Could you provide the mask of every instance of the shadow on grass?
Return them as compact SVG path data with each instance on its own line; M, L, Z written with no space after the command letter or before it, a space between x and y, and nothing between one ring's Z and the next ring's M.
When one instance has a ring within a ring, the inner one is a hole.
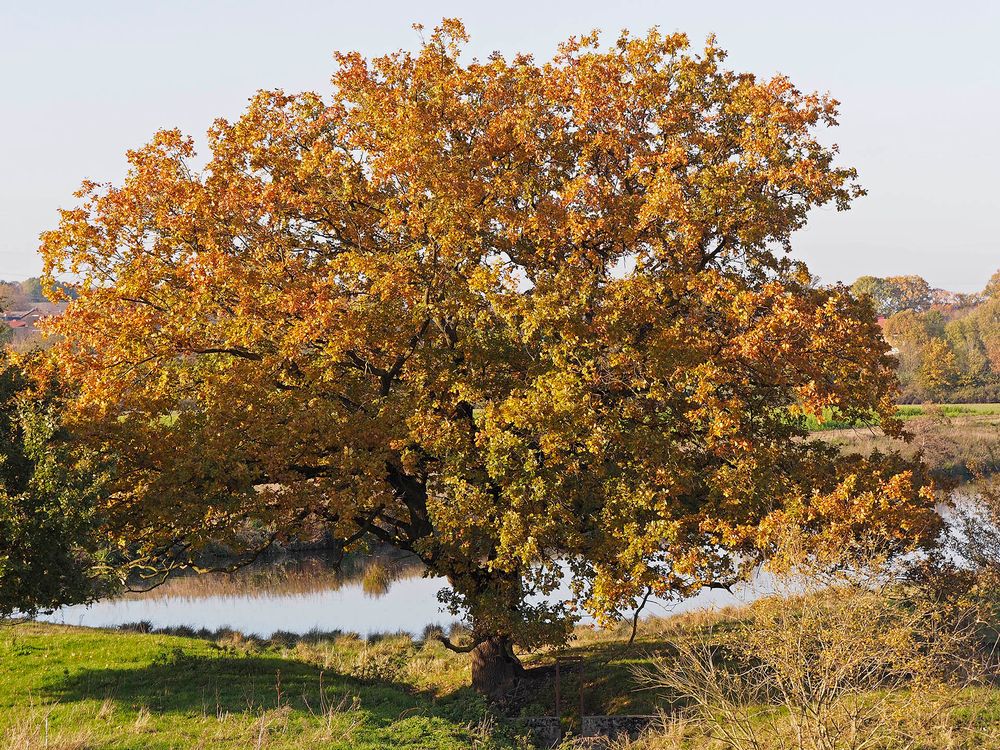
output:
M672 654L673 644L667 639L646 639L631 646L617 642L598 642L573 645L558 654L564 659L559 668L559 714L576 719L582 714L587 715L620 714L650 714L659 709L669 709L673 706L660 692L648 689L637 683L633 671L636 666L649 665L652 654ZM556 715L556 653L529 660L528 669L532 694L522 707L522 714Z
M487 705L471 688L459 688L442 697L392 678L365 679L280 654L278 650L333 641L339 633L276 634L267 639L248 637L228 629L213 631L183 628L153 629L139 623L122 627L121 631L181 636L207 641L218 651L211 653L188 653L182 648L166 649L137 667L88 667L47 684L47 692L61 702L111 699L123 705L145 706L152 712L210 716L257 712L284 706L306 713L319 713L323 707L352 703L357 696L358 707L370 715L372 724L384 726L409 716L419 715L461 722L478 721ZM560 671L560 714L579 717L582 675L583 714L644 714L671 707L662 694L636 683L633 668L648 662L652 653L669 654L673 649L669 638L652 637L629 646L619 642L581 642L563 652L564 656L582 658L582 664L564 665ZM509 716L555 715L556 683L553 654L527 659L528 678L510 701L492 707ZM230 640L243 652L215 644ZM381 639L371 638L358 641L373 645Z
M60 702L110 699L122 705L141 706L156 714L172 713L202 716L223 716L227 714L250 714L281 707L316 715L322 713L323 707L353 705L366 713L366 724L384 727L409 716L425 716L457 721L481 719L481 705L470 690L460 690L442 701L389 681L362 680L304 662L268 653L249 653L237 655L220 651L219 655L188 654L181 647L159 653L152 662L135 668L88 668L60 678L46 686L46 693Z

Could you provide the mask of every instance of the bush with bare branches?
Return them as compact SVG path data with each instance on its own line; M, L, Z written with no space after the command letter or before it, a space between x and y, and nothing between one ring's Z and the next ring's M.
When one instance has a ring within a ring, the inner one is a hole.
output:
M976 612L942 605L919 589L902 585L886 564L870 566L868 576L859 576L857 566L832 572L801 565L784 582L789 589L754 603L736 628L677 640L671 653L656 657L652 666L636 670L640 682L663 691L680 704L709 738L732 750L855 750L960 746L935 744L934 737L956 733L955 714L978 694L969 688L984 677L987 664L978 643Z

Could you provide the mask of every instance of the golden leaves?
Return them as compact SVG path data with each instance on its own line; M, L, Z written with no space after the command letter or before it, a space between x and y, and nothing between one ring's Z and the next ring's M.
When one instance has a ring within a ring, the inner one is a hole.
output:
M815 289L806 268L781 254L813 205L844 206L860 193L853 170L834 166L834 150L817 141L816 125L835 122L836 104L830 97L801 93L784 78L763 81L722 68L724 53L712 40L697 54L683 35L624 35L608 50L592 35L570 40L542 65L526 56L463 63L464 27L447 20L417 49L372 59L338 53L331 95L259 92L239 119L214 123L205 169L193 171L191 139L169 130L129 155L131 169L122 186L84 185L83 203L42 238L47 274L79 273L78 296L55 326L59 366L78 388L77 416L92 420L91 438L126 457L121 507L143 506L149 545L166 543L155 521L182 535L244 518L275 527L323 519L345 536L361 527L420 552L472 594L475 569L539 577L530 560L570 559L592 608L608 613L646 585L687 593L703 583L735 574L731 550L748 549L753 529L802 496L802 475L815 479L812 453L787 410L835 407L849 416L890 415L892 374L875 321L843 289ZM817 507L817 519L855 512L844 503Z

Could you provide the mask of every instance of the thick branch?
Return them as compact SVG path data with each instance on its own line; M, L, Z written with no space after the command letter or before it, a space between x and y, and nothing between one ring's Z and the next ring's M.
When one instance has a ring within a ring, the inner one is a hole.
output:
M262 356L254 352L236 348L229 348L220 347L216 348L209 348L189 349L190 352L196 354L228 354L237 357L254 361L258 361L262 360Z
M443 634L439 634L437 638L446 648L456 653L471 653L479 644L476 640L469 644L460 646L454 644Z

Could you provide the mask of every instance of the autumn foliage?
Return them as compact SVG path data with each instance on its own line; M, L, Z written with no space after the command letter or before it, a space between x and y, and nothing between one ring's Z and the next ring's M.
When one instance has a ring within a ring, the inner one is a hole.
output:
M918 277L899 277L883 279L863 276L852 285L852 293L871 302L877 309L889 299L901 304L883 323L883 334L894 350L901 389L900 399L905 402L993 402L1000 399L1000 299L996 294L1000 275L997 271L979 294L958 294L937 290L921 295L906 295L906 287L928 290L930 285ZM891 291L882 295L879 289Z
M566 637L569 609L527 598L569 575L581 607L611 619L646 589L677 596L736 579L744 565L766 552L774 525L800 523L837 544L875 527L900 549L927 540L935 533L929 489L912 468L873 460L845 462L807 439L797 414L834 407L849 418L880 420L893 432L894 372L870 309L841 287L821 288L786 251L813 206L846 207L863 192L816 131L835 122L836 101L800 91L784 77L762 80L724 68L725 53L711 41L697 54L683 35L623 36L604 49L595 35L571 39L545 64L523 55L465 62L463 25L447 20L416 50L373 59L339 53L329 95L261 91L237 121L218 120L210 131L207 163L197 169L192 139L169 129L129 155L131 169L122 185L88 183L42 244L48 276L78 279L68 312L53 325L59 369L79 390L71 411L79 435L120 459L119 483L103 511L124 552L155 567L190 555L212 539L237 545L248 525L288 538L325 530L350 543L368 535L413 552L452 585L446 602L469 615L481 658L512 661L511 646L532 647Z

